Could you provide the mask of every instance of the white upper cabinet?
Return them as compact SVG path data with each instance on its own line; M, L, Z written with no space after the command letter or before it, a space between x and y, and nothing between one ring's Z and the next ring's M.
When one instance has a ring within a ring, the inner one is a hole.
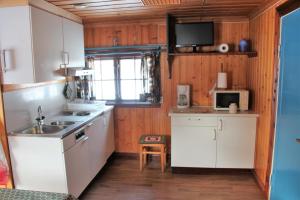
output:
M76 66L84 67L84 47L83 29L82 25L50 13L41 9L29 6L19 6L15 7L0 8L0 40L2 83L7 84L17 84L41 82L63 79L62 74L58 74L57 70L65 65L67 60L64 52L67 52L69 56L68 59L70 61L67 67Z
M84 67L85 65L84 50L84 40L83 25L77 23L69 20L67 19L63 19L63 25L64 51L65 55L64 64L68 67Z
M62 63L63 44L62 25L62 18L58 16L49 13L34 7L31 7L32 25L32 41L33 45L34 55L35 76L36 82L40 82L52 80L61 79L61 77L56 73Z
M34 76L32 54L31 31L31 25L30 20L31 16L29 6L16 7L0 8L0 42L1 60L2 82L7 83L30 83L34 81ZM11 53L12 61L11 65L9 67L6 59L6 62L3 55L5 51L9 51Z

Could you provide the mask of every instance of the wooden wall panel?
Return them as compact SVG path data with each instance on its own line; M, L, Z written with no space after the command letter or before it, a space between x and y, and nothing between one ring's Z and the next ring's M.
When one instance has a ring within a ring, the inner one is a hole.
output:
M255 172L259 183L267 196L268 194L271 169L273 148L274 132L274 127L273 123L275 112L272 108L274 108L276 97L274 97L274 87L276 90L275 80L277 73L277 48L275 45L278 41L279 28L278 28L276 19L277 15L276 7L287 1L285 0L280 0L276 1L272 1L272 6L261 11L250 20L250 38L252 41L253 48L258 52L258 57L252 58L250 60L249 67L247 73L247 86L252 92L253 99L252 102L252 109L259 114L257 130L255 164Z
M164 51L161 56L161 71L162 85L163 103L160 108L125 108L119 107L115 109L115 125L116 147L117 152L135 153L138 152L138 140L141 134L152 133L170 135L170 119L168 116L169 109L176 106L176 88L177 84L192 84L192 101L194 105L211 106L212 102L208 92L214 84L216 80L217 74L221 69L222 62L225 69L229 74L229 84L237 88L245 88L247 84L246 80L246 72L249 60L247 56L229 56L225 55L203 56L179 56L175 58L173 66L173 78L168 80L168 70L166 53ZM162 44L166 44L166 31L164 21L155 22L116 24L112 25L108 24L85 24L85 47L100 47L113 45L113 37L118 37L119 45L133 45ZM217 22L217 28L218 38L216 43L226 42L237 44L241 38L249 38L249 24L247 20L242 22ZM167 142L170 143L170 137Z

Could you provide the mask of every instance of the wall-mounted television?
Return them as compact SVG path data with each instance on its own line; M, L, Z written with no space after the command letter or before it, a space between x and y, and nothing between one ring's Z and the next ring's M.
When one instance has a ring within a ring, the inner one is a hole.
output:
M175 24L175 37L176 47L188 47L205 46L214 45L214 23L212 22L201 22L197 23L179 23Z

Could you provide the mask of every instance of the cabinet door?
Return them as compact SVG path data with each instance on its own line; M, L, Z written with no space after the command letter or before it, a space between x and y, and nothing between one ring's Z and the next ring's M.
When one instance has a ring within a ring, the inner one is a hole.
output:
M223 117L218 119L219 123L217 139L217 161L216 168L253 168L254 164L255 143L256 133L256 117Z
M1 64L3 80L3 83L8 84L12 84L33 83L34 81L33 63L32 56L31 30L30 25L30 10L29 6L20 6L16 7L0 8L0 38ZM6 71L4 70L4 60L2 55L4 50L10 50L12 58L12 64L11 68Z
M63 26L64 46L64 51L67 55L67 61L65 61L65 64L67 64L67 67L84 67L85 65L84 50L84 42L83 25L77 23L64 18L63 21Z
M90 139L85 136L81 137L83 138L78 139L75 145L64 153L65 158L66 172L67 177L68 193L73 195L76 197L78 197L90 182L90 169L89 156L90 158L89 151L89 144Z
M171 167L193 167L214 168L216 160L216 128L212 127L183 126L172 126L171 147Z
M32 28L33 50L34 54L35 78L36 82L50 81L52 80L63 79L62 75L58 75L57 71L62 63L63 41L62 18L47 12L31 6Z
M106 159L108 159L112 154L115 150L114 135L114 124L113 111L109 111L104 114L105 119L104 124L105 122L105 126L106 144Z
M104 117L100 116L90 123L86 129L86 134L89 138L89 154L90 160L89 160L91 171L90 170L91 178L92 180L96 175L102 168L105 165L106 161L105 143L104 122Z

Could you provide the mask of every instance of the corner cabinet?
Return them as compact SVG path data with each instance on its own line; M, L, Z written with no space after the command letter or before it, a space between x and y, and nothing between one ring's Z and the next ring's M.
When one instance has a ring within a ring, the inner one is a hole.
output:
M256 115L240 115L233 116L225 114L221 116L206 114L207 115L187 114L178 114L174 115L171 115L171 167L178 167L209 168L239 168L252 169L254 166L254 161L256 130Z
M84 67L84 49L83 26L72 21L50 13L44 10L30 6L20 6L16 7L8 7L0 8L0 42L2 78L2 83L7 84L18 84L42 82L63 79L62 74L58 72L63 67L70 67L71 65ZM69 28L72 33L67 33ZM6 54L3 52L9 52L9 56Z

